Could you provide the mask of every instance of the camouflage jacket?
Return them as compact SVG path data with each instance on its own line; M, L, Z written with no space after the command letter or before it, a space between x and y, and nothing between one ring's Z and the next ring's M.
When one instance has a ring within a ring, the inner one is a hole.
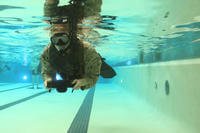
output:
M49 17L62 16L66 16L69 11L70 11L70 7L69 5L59 6L58 7L59 1L60 0L54 0L54 2L49 2L49 0L46 0L44 6L44 16ZM84 7L83 11L84 13L84 17L95 16L99 15L99 14L101 10L102 0L86 0L84 3Z
M46 46L41 56L41 61L42 67L41 71L43 79L45 80L48 78L54 78L56 73L64 74L67 75L68 78L73 78L72 80L78 77L73 77L73 76L77 71L73 66L71 62L73 60L70 56L70 52L68 51L65 52L65 56L59 55L58 57L57 52L58 52L53 45L50 44ZM99 55L94 48L90 45L86 43L84 43L84 56L83 60L84 58L83 64L84 62L84 74L82 78L86 80L87 84L87 85L83 87L83 89L87 89L95 85L96 81L97 81L100 74L101 64L102 64L101 59ZM57 63L58 65L60 62L60 67L54 65Z

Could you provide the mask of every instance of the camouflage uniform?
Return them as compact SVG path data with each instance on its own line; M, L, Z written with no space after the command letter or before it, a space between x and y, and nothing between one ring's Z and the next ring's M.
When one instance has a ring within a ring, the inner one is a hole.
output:
M77 78L75 75L76 71L77 72L76 68L72 67L72 58L70 58L70 51L64 51L66 52L62 55L59 55L58 51L56 49L53 45L49 44L50 45L47 45L43 52L41 56L42 70L42 75L44 80L48 79L49 78L54 78L57 71L65 80L72 80ZM87 84L86 86L82 87L82 89L87 89L95 85L96 81L97 81L100 74L100 70L102 62L100 57L94 48L90 45L86 43L84 43L84 73L83 78Z
M56 72L60 73L62 77L66 80L72 79L77 79L80 77L76 77L76 72L78 71L77 69L73 67L72 58L70 55L70 51L65 51L64 55L60 56L58 52L53 45L49 44L45 49L42 54L41 56L42 70L42 75L44 80L55 77ZM102 63L101 58L94 48L90 45L88 43L84 42L83 48L84 58L84 74L82 78L84 79L87 84L83 87L81 88L86 89L87 89L95 85L96 81L97 81L100 74L101 65ZM46 0L44 6L44 16L49 17L64 17L68 16L68 13L70 13L70 5L58 6L59 2L59 0ZM101 10L102 0L86 0L84 3L84 17L94 16L99 15L99 14Z

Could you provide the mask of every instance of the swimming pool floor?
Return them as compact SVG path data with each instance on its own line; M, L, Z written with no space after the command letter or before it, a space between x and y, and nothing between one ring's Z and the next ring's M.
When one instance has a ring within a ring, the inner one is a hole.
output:
M58 93L54 90L50 93L43 88L39 89L33 89L30 84L22 84L24 83L14 84L0 83L0 132L5 133L175 133L179 132L184 133L196 133L192 129L183 123L172 118L166 116L150 106L144 101L130 93L126 90L114 84L97 84L96 87L88 91L74 91L72 94L70 89L65 93Z

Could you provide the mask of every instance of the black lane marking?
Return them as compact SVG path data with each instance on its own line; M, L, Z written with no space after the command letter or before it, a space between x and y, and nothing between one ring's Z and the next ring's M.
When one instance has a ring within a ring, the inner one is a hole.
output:
M10 91L18 89L21 89L32 85L25 85L27 86L22 86L10 89L5 90L1 90L0 93L3 92Z
M37 93L33 95L23 98L13 102L5 104L0 106L0 110L3 110L10 107L21 103L34 98L43 94L48 93L48 91L42 91L44 92Z
M90 89L85 98L78 111L69 128L67 132L68 133L87 133L90 117L93 101L94 91L95 93L95 88L91 88L93 89Z

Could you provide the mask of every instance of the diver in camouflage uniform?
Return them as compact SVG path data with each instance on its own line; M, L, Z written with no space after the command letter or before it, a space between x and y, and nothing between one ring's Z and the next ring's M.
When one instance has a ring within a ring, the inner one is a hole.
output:
M74 63L74 59L72 55L72 45L69 39L68 32L67 24L55 24L52 26L51 33L52 35L50 44L46 46L41 56L42 70L42 75L44 80L44 84L47 88L47 82L55 79L56 72L57 73L59 73L63 79L67 80L72 81L72 84L76 84L72 87L75 89L87 89L95 85L95 84L98 79L100 72L101 64L102 64L100 56L92 46L79 40L76 40L80 43L83 43L83 61L84 71L83 75L79 75L79 72L78 74L80 68L73 64Z
M96 52L94 48L87 44L82 42L77 38L76 39L75 43L78 43L81 47L81 43L82 45L83 49L78 51L73 49L74 42L70 42L70 38L69 34L74 31L70 32L69 25L61 24L53 24L51 31L52 36L51 39L51 44L46 47L41 57L42 67L42 73L44 81L45 86L47 87L47 82L54 79L56 71L61 75L63 79L72 81L72 84L76 84L72 87L75 89L87 89L93 86L96 82L100 73L101 63L101 59L97 52ZM45 0L44 9L44 16L53 18L57 17L58 18L66 17L70 18L69 16L73 14L72 11L75 11L79 9L74 10L72 5L58 6L60 0ZM96 15L94 9L97 9L99 13L102 1L100 0L88 0L84 2L84 6L80 6L82 10L78 12L76 17L81 21L83 16L79 16L79 14L86 16ZM76 54L74 51L78 52L81 59L75 58ZM95 6L97 1L100 5L99 9ZM70 26L73 26L72 21ZM77 22L74 24L77 26ZM73 28L76 30L77 27ZM80 62L73 61L75 60ZM82 68L82 73L81 71Z
M82 76L78 72L80 68L76 67L73 62L73 57L71 54L73 50L72 46L73 46L72 42L68 41L69 37L69 33L73 32L73 30L69 30L69 25L64 25L62 21L58 22L63 18L68 17L75 12L77 8L74 10L72 5L58 6L60 0L45 0L44 9L44 16L50 17L53 21L55 17L56 23L51 23L53 28L51 30L52 35L51 40L60 40L58 39L52 39L57 36L60 38L64 38L65 43L61 42L57 44L52 41L45 49L41 57L42 65L42 73L44 81L45 86L47 87L47 82L54 79L56 72L60 73L64 80L72 80L72 83L75 84L73 88L76 89L80 88L83 89L87 89L95 85L100 73L103 78L111 78L116 75L115 71L103 60L102 60L100 56L90 44L85 42L81 41L77 38L79 44L83 44L83 60L82 64L83 68ZM84 0L84 3L82 3L81 9L84 9L78 11L78 15L76 15L79 24L84 17L96 16L98 17L101 10L102 0ZM75 32L75 33L85 31L82 29L81 30L77 26L76 29L80 31ZM82 53L75 50L74 54L75 53ZM73 27L73 21L70 26ZM59 45L60 43L66 45ZM103 66L100 65L103 63ZM76 1L82 1L78 0Z

